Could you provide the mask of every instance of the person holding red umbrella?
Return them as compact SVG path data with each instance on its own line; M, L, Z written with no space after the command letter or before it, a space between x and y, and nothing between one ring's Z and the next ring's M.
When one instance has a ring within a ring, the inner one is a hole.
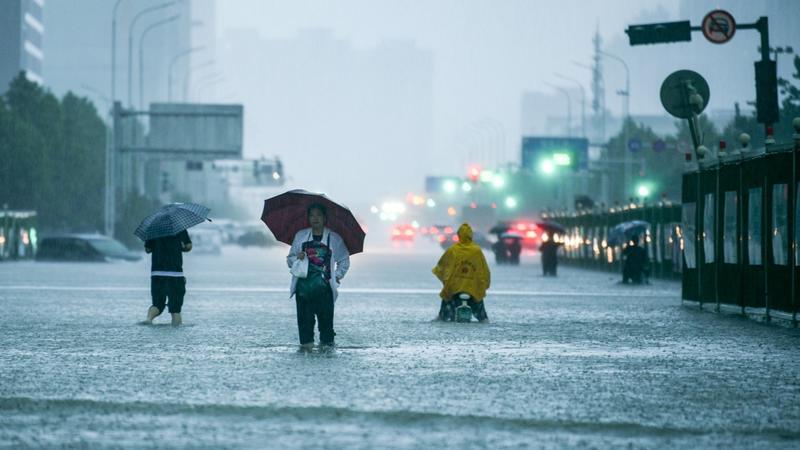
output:
M319 329L320 349L327 350L334 346L335 333L333 328L334 306L339 285L349 269L349 252L340 235L326 227L327 215L326 208L320 204L311 204L307 210L308 221L311 226L297 232L286 260L290 269L294 268L290 295L294 295L297 307L297 320L301 350L310 350L314 344L314 332L315 318ZM298 273L295 265L304 265L304 269Z
M315 320L318 326L321 350L330 349L334 344L335 333L333 327L334 305L338 295L338 286L350 268L349 256L363 251L366 234L348 208L332 200L323 194L298 189L286 192L265 200L261 219L270 230L278 241L292 245L286 260L292 275L290 297L295 296L301 352L313 349Z

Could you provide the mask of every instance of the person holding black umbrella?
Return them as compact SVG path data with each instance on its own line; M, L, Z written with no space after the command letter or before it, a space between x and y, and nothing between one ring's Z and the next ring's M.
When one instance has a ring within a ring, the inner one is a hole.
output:
M334 306L339 285L349 269L349 252L341 236L325 226L327 222L327 211L324 205L314 202L307 209L309 228L302 229L295 234L287 259L287 263L293 274L290 296L295 295L298 329L301 350L308 351L312 349L314 344L314 331L315 319L319 330L320 350L330 350L334 345ZM304 265L303 269L297 268Z
M182 253L191 251L192 243L187 231L184 230L175 235L157 238L146 241L145 246L146 253L152 253L151 280L151 288L152 306L148 309L146 322L151 325L153 320L162 313L166 305L171 316L171 324L176 327L182 324L181 312L186 289L185 290L186 280L182 268Z
M185 293L186 280L182 266L183 260L182 253L192 251L192 242L186 229L208 220L209 208L193 203L175 203L166 205L144 219L133 233L144 242L145 253L152 254L151 277L151 290L152 306L148 308L145 324L152 324L153 320L161 314L166 306L171 314L171 322L174 327L182 324L181 314Z

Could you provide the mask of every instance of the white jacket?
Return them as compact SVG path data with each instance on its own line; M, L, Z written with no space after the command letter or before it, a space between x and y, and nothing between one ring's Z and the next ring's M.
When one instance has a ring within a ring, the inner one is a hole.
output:
M349 269L350 264L349 259L349 251L340 235L326 227L323 232L322 241L320 242L327 244L330 236L331 262L331 268L332 276L330 282L334 301L336 301L338 294L338 288L339 284L336 280L342 280ZM297 258L297 254L302 250L302 244L313 239L311 227L300 230L296 233L287 258L287 264L290 270ZM295 293L297 282L297 277L292 276L290 291L290 299Z

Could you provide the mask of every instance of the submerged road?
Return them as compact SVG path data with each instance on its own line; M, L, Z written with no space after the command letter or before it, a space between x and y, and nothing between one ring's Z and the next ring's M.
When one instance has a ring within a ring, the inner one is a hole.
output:
M355 256L336 305L337 350L332 353L298 354L294 302L287 298L288 276L284 261L286 249L246 250L227 246L221 256L188 254L184 265L188 278L183 327L171 328L164 316L156 326L139 326L149 304L149 262L106 264L70 264L14 262L0 264L0 446L150 447L155 446L306 448L427 448L654 447L797 448L800 444L800 331L680 307L679 283L659 281L640 287L621 286L612 274L561 267L559 278L542 278L537 255L524 255L521 267L492 267L493 282L486 305L491 324L447 324L431 322L438 310L438 286L430 271L439 254L433 247L378 250Z

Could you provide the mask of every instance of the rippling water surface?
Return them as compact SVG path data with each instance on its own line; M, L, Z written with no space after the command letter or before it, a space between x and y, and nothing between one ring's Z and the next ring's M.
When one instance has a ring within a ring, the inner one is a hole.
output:
M109 264L59 264L24 262L0 264L0 446L196 446L298 448L431 448L435 446L470 448L537 447L735 447L798 448L800 436L800 332L680 307L679 284L663 282L641 287L620 286L612 274L560 267L560 278L541 278L536 256L528 255L521 267L493 267L493 284L487 303L490 325L431 323L438 309L438 286L430 271L438 255L430 248L377 251L354 257L336 308L337 350L331 353L298 354L294 302L287 298L288 276L284 261L285 249L246 250L230 247L219 257L188 254L185 265L188 278L183 327L172 328L165 317L155 326L137 325L149 305L148 262Z

